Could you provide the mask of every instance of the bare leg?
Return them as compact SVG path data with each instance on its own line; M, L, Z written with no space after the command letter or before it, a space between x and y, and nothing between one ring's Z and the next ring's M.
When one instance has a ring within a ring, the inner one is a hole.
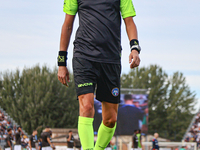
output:
M82 147L83 147L83 150L93 150L94 146L94 136L93 125L94 109L94 95L93 93L89 93L87 94L81 95L77 98L79 98L79 113L80 113L78 125L78 131Z
M79 115L83 117L87 117L92 118L94 117L94 111L95 113L94 108L94 95L93 93L89 93L87 94L81 95L77 98L79 98Z
M115 104L106 102L102 102L102 112L103 124L108 127L111 128L113 128L114 127L117 120L118 104Z

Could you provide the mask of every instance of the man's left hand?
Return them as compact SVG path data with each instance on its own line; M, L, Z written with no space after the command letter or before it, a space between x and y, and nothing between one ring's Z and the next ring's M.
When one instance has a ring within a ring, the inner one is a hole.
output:
M139 66L140 62L139 54L137 50L132 50L132 51L129 56L129 60L130 66L131 69Z

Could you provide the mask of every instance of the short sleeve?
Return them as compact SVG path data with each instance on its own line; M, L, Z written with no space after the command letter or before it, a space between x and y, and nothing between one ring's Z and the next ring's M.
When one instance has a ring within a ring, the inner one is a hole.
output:
M136 14L135 9L133 5L132 0L120 0L120 8L121 14L123 19L128 17L132 17L136 16Z
M63 11L67 14L71 15L75 15L76 14L78 9L78 5L77 0L64 0Z

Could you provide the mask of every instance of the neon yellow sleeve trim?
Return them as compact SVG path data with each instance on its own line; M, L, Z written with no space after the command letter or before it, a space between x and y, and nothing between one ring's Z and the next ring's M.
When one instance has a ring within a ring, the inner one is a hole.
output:
M133 5L132 0L120 0L120 8L121 14L123 19L128 17L132 17L136 16L136 14L135 9Z
M67 14L71 15L75 15L77 13L78 9L78 5L77 0L64 0L63 11Z

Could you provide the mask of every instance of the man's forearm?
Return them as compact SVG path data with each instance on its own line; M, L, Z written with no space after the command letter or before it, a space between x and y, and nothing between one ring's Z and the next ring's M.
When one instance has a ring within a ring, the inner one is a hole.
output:
M21 134L24 135L24 133L21 129Z
M133 39L138 39L137 30L137 29L132 17L127 17L129 18L125 18L124 20L126 27L127 34L129 39L129 41Z
M29 143L30 150L32 149L31 142L30 140Z
M12 150L12 146L10 142L11 141L8 141L8 145Z
M63 24L61 33L60 46L60 50L64 51L62 50L66 51L68 47L69 44L72 31L72 25L71 27L69 26L65 26L67 25Z
M69 142L71 140L70 136L67 140Z
M52 144L49 137L48 139L47 137L47 140L50 146L52 146Z

